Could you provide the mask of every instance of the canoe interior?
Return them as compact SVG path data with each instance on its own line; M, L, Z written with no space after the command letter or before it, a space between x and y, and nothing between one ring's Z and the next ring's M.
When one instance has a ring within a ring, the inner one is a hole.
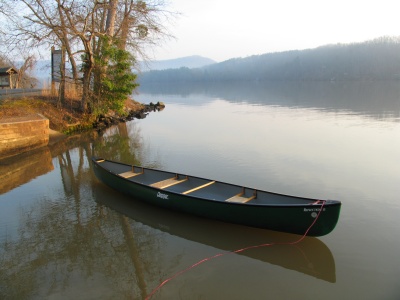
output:
M96 160L100 165L107 170L124 178L129 181L149 186L170 192L216 201L256 205L277 205L281 206L290 205L309 205L317 203L318 199L312 199L292 196L273 193L240 186L187 175L178 174L171 172L150 169L113 162L105 160Z

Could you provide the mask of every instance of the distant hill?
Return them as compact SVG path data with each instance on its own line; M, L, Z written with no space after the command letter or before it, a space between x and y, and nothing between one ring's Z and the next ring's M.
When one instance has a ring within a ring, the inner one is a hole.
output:
M324 81L349 80L373 80L400 79L400 37L384 37L361 43L327 45L313 49L288 51L258 55L242 58L237 58L195 69L184 68L144 72L138 76L140 84L163 82L210 82L233 81L283 81L287 80L296 81L320 80Z
M169 60L165 60L151 61L146 63L141 61L139 64L140 71L159 70L174 69L178 69L183 67L192 68L198 68L202 67L216 63L217 62L212 59L196 55L192 56L184 57Z

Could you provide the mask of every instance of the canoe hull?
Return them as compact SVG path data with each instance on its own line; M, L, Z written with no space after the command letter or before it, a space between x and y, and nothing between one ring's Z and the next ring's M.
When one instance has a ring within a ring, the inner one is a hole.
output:
M307 204L303 205L255 205L222 201L216 201L164 190L147 185L133 182L126 178L120 176L101 166L96 159L93 159L93 169L96 176L100 181L118 191L151 204L166 208L202 217L214 219L226 222L240 224L248 226L304 235L309 228L318 216L317 220L307 234L310 236L322 236L331 232L336 226L339 216L341 203L337 201L328 201L323 205L312 205ZM322 206L322 211L319 215Z

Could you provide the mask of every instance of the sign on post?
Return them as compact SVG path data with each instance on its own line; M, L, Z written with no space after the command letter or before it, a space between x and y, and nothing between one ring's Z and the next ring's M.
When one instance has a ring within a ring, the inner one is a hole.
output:
M52 82L61 82L61 69L63 66L63 55L62 50L54 50L54 47L52 47L51 58L51 72Z

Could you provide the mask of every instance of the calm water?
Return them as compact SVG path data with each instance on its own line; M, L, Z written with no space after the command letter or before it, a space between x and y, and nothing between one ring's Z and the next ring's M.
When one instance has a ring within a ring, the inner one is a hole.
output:
M196 218L151 207L117 193L97 181L92 172L89 160L92 154L131 163L200 176L277 192L326 199L340 199L343 203L341 217L335 230L329 235L318 238L307 238L297 245L282 245L255 249L210 260L171 280L155 293L151 299L400 299L400 237L399 233L400 221L400 83L305 84L245 85L164 87L155 92L143 88L136 99L145 103L162 101L167 105L164 111L151 113L146 119L133 121L111 128L101 136L85 135L12 159L0 161L0 299L143 299L163 281L203 259L227 251L264 243L296 241L300 236L255 229Z

